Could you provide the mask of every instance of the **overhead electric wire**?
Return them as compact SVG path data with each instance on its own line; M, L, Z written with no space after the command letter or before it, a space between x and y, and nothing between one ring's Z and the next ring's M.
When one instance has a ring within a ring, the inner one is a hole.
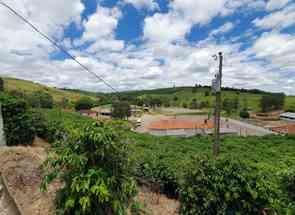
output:
M95 73L91 71L88 67L84 65L76 59L76 57L68 52L68 51L61 46L54 40L52 39L40 30L33 24L30 21L20 14L10 6L5 3L2 1L0 1L1 6L2 5L11 11L13 14L19 18L24 22L30 26L30 27L44 38L54 45L54 46L60 50L66 55L73 60L78 64L86 71L94 76L100 81L103 83L113 91L116 93L120 93L114 87L101 77Z

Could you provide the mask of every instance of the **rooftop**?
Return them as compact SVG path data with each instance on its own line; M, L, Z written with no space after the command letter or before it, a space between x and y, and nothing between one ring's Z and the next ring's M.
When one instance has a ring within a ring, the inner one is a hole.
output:
M292 134L295 134L295 124L291 124L282 126L274 127L270 128L275 132L282 133Z
M198 121L181 120L177 119L170 119L168 120L161 120L154 122L153 122L149 125L149 129L156 130L160 130L179 129L210 129L214 128L213 122L211 121L202 120Z
M294 118L295 120L295 113L290 112L286 112L279 115L282 117Z

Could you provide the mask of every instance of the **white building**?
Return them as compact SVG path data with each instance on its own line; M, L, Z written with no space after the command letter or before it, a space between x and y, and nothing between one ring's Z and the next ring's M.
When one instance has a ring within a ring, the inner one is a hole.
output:
M295 121L295 113L287 112L280 114L280 119L285 120L291 121Z

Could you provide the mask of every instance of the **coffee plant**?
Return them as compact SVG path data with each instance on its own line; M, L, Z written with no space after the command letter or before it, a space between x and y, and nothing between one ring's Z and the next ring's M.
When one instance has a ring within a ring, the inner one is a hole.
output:
M202 159L197 159L195 162L195 167L188 174L185 179L185 182L181 190L181 213L189 215L217 215L260 214L265 210L269 215L270 213L276 205L277 194L275 188L266 175L258 172L256 168L250 166L238 161L228 160L229 159L223 160L211 161L207 158Z
M35 129L32 118L32 115L27 106L27 104L24 100L7 95L4 93L0 93L0 101L2 108L2 112L4 124L4 130L6 138L7 144L9 146L22 144L23 145L28 145L32 144L35 134Z
M104 214L108 215L115 214L125 214L131 198L136 194L136 186L135 182L131 176L132 168L128 152L128 142L120 132L105 124L101 123L95 123L79 130L74 130L62 140L58 142L53 146L53 150L44 164L44 168L46 172L41 188L45 191L48 184L52 182L55 178L62 181L64 185L58 192L56 200L58 214L76 214L95 215Z

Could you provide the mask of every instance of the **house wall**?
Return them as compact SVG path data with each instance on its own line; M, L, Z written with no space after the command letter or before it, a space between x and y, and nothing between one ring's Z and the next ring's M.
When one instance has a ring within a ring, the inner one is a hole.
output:
M153 135L158 136L185 136L187 137L194 136L198 134L206 134L208 130L209 129L176 129L162 130L158 130L150 129L150 133Z

